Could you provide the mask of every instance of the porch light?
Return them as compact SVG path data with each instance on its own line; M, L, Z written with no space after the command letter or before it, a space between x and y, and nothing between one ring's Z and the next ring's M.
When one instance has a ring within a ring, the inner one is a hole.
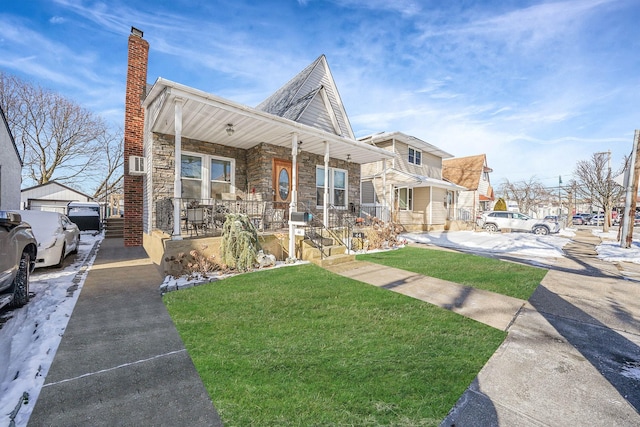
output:
M297 154L300 154L302 150L301 151L301 146L303 142L302 141L298 141L297 152Z
M348 165L349 163L350 165L351 159L351 158L350 154L348 154L346 160Z
M226 129L225 129L228 135L231 136L232 136L235 131L233 124L229 123L228 125L227 123Z

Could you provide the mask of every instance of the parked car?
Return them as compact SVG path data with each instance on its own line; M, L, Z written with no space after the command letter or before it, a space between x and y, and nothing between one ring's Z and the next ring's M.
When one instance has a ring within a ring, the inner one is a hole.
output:
M70 254L77 253L80 242L80 232L78 226L71 221L67 216L60 213L32 210L15 211L22 215L22 219L30 224L38 244L36 267L43 267L52 266L61 267L66 256Z
M573 225L584 225L586 222L584 217L580 215L575 215L572 217L572 221Z
M603 215L605 214L598 214L590 217L589 221L588 219L588 224L591 225L600 225L604 223L605 216Z
M7 305L14 307L21 307L29 301L29 277L34 268L37 251L37 242L30 225L24 222L19 214L0 210L0 307Z
M521 213L504 211L489 211L482 214L478 220L478 225L487 231L492 232L505 229L510 229L514 231L520 231L531 232L542 235L559 232L561 226L556 222L546 222L543 220L535 219Z
M618 226L623 220L624 215L623 214L619 214L613 221L613 225ZM640 214L636 214L634 220L634 225L639 225L640 223Z

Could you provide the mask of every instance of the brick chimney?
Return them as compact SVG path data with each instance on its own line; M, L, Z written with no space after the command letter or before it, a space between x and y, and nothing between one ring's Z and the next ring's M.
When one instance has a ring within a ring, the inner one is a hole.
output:
M124 246L141 246L143 229L143 190L144 176L129 175L129 156L143 156L144 120L144 111L141 104L146 90L149 43L142 38L143 32L133 27L128 42L128 63L125 104L124 138Z

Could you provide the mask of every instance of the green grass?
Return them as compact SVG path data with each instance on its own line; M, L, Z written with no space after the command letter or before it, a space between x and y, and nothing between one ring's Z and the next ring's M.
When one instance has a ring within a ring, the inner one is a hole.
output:
M302 265L244 274L209 284L165 295L164 300L203 381L226 426L325 426L364 425L425 426L438 425L507 335L503 332L437 307L402 295L333 274L313 265Z
M397 250L358 255L357 260L367 261L405 270L509 296L526 300L528 299L547 273L546 269L528 266L475 255L423 248L407 247Z

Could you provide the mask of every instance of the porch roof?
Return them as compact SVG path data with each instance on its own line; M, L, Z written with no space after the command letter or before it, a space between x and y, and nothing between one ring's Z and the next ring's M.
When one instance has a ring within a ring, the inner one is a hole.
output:
M325 152L325 140L329 145L329 157L345 160L360 164L368 163L395 156L392 152L352 139L329 133L319 129L268 113L177 83L159 77L151 88L143 102L143 106L147 111L151 132L175 135L175 101L182 99L182 136L186 138L231 146L243 149L249 149L263 142L269 144L291 148L293 134L297 132L301 150L323 156ZM233 125L234 132L229 136L226 131L228 124Z
M397 185L402 185L413 188L428 187L432 187L441 188L453 191L465 191L467 188L439 179L415 174L391 168L370 177L363 177L363 179L386 176L385 180L388 184Z

